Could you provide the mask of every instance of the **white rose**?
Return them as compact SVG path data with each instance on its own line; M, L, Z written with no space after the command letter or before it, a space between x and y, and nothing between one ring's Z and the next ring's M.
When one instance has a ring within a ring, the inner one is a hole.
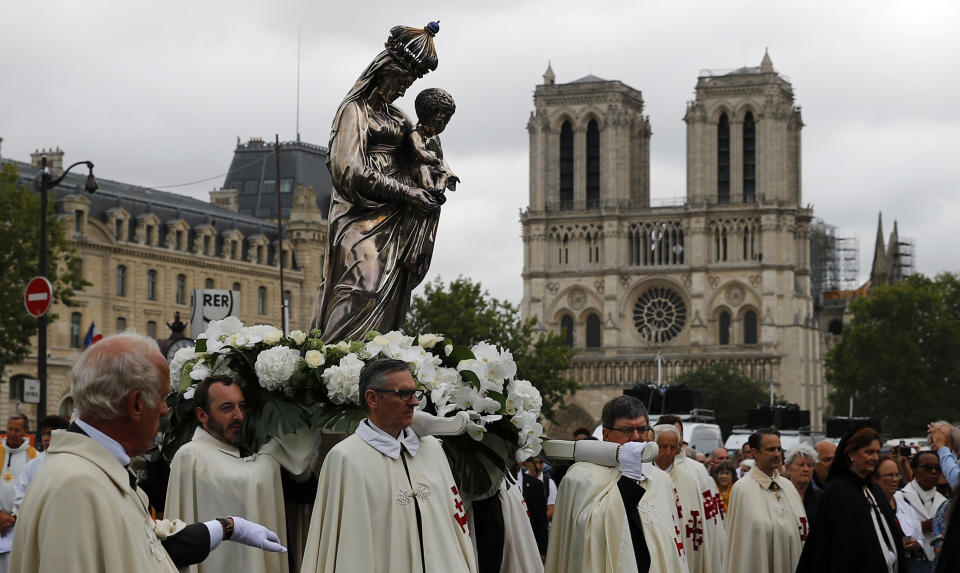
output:
M186 390L183 394L183 398L187 400L193 399L195 392L197 388L197 384L194 384L189 387Z
M289 336L294 342L298 344L302 344L306 340L307 334L299 330L295 330L290 332Z
M426 333L422 334L418 337L418 344L423 347L427 349L432 349L442 338L436 334Z
M304 359L307 365L311 368L316 368L322 366L325 362L325 358L324 354L320 351L316 350L310 350L305 353Z
M261 352L256 358L255 369L260 385L269 390L275 390L280 388L288 381L295 371L297 363L300 357L298 350L283 346L277 346Z
M444 351L445 355L449 356L452 353L453 349L453 345L449 344L444 347Z
M263 338L263 342L269 345L274 345L280 341L283 336L282 330L276 329L278 330L273 330L264 334Z

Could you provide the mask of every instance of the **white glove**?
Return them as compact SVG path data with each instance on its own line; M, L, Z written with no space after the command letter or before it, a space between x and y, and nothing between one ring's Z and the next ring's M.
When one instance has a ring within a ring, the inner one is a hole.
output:
M621 446L619 454L619 467L622 473L629 478L637 480L643 479L642 462L650 462L656 459L659 450L656 442L627 442Z
M259 524L239 517L231 516L234 524L234 529L229 541L231 541L273 552L287 552L287 548L281 545L278 535L274 532Z

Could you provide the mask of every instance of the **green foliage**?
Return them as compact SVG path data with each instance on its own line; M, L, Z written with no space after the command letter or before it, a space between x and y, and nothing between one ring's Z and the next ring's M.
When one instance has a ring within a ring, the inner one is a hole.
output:
M439 277L426 284L423 296L414 296L403 329L407 333L438 333L467 346L483 341L511 350L518 369L516 378L529 380L540 392L543 400L542 414L550 420L562 405L564 398L577 390L579 384L564 375L569 368L574 351L563 343L563 337L555 333L543 332L536 333L536 319L521 321L519 308L509 302L493 298L479 283L462 276L445 285Z
M734 425L747 424L747 410L760 405L769 404L769 388L767 384L744 375L737 370L735 366L729 363L716 363L676 377L675 383L681 383L700 391L700 407L715 410L716 422L721 428L723 435L729 435Z
M868 296L853 301L850 306L854 318L842 333L840 341L828 353L826 361L826 379L835 388L829 398L835 410L846 414L850 395L854 395L854 415L880 418L884 433L896 436L916 435L924 432L927 422L939 419L960 419L960 402L956 398L960 392L960 281L956 275L946 273L931 279L921 275L910 276L900 285L873 288Z
M24 289L31 278L39 274L40 234L39 230L40 194L31 187L20 184L15 164L7 163L0 170L0 271L0 371L6 366L21 362L31 351L30 337L36 334L37 320L27 313L23 304ZM78 306L74 299L77 292L90 285L81 277L81 262L72 243L65 238L65 222L58 217L54 208L55 200L50 191L47 214L47 244L48 278L53 286L54 302L70 307ZM48 312L48 323L52 323L58 316Z

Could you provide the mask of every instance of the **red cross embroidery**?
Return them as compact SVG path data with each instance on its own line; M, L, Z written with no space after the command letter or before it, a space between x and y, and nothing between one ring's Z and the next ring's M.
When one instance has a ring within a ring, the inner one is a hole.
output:
M700 519L699 511L695 510L691 510L690 513L691 517L685 526L686 538L691 541L693 546L692 551L698 551L703 542L703 524Z
M704 506L704 521L713 519L716 524L716 519L721 510L718 506L720 501L718 496L714 497L709 490L701 492L704 500L703 504Z
M725 511L725 507L722 500L720 493L718 491L713 497L715 506L718 508L721 520L724 520L726 516Z
M799 517L800 524L798 528L800 533L802 543L806 540L808 535L809 529L808 521L806 517Z
M678 553L678 555L682 557L684 554L684 545L680 533L679 527L675 525L675 542Z
M463 503L459 495L458 488L455 486L450 487L454 497L454 505L456 510L453 515L454 518L460 526L464 534L467 533L467 527L468 519L463 509Z
M678 493L676 488L674 488L675 503L676 505L678 517L682 522L683 519L683 513L679 498Z

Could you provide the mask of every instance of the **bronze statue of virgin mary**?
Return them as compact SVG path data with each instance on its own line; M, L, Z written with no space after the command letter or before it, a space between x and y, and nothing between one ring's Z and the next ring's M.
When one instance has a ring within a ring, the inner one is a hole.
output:
M435 69L438 62L433 40L440 26L433 21L423 28L396 26L391 29L385 48L362 73L337 110L332 126L328 160L333 186L329 215L328 250L323 280L314 308L311 327L321 330L325 342L359 338L371 330L385 332L400 328L409 305L411 291L424 279L430 264L442 198L425 190L411 176L410 134L413 126L403 112L393 104L416 79Z

